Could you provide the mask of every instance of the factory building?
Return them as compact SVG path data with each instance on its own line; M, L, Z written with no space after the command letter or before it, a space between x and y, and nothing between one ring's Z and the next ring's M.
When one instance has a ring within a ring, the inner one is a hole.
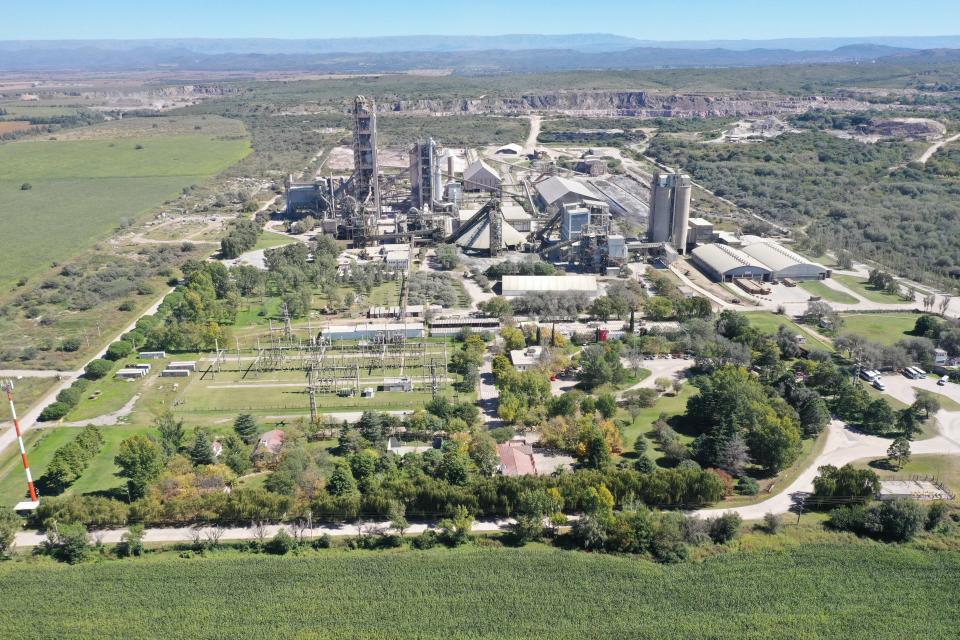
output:
M482 160L477 160L466 168L463 175L463 187L464 191L485 191L495 194L499 193L501 188L501 177L499 173Z
M528 276L524 275L505 275L502 280L502 296L520 296L537 292L582 292L591 297L597 296L600 292L596 277L592 275Z
M688 175L680 174L655 172L651 184L648 238L651 242L671 244L680 253L686 253L688 228L690 216L690 205L692 186L692 181Z
M411 255L409 250L404 250L400 249L388 251L385 256L385 263L388 268L398 271L405 271L409 270L411 263Z
M786 278L793 280L821 280L830 277L830 270L818 264L813 263L778 243L766 241L762 241L744 245L740 251L770 269L772 279L779 280Z
M450 336L457 335L466 329L479 332L486 331L497 331L500 327L500 318L485 318L469 316L470 317L457 317L437 318L430 320L430 332L431 336Z
M330 340L368 340L375 339L388 341L403 338L420 338L424 336L424 323L365 323L353 325L331 325L321 330L321 337Z
M545 210L550 209L557 210L565 204L578 203L585 200L600 201L600 197L585 185L579 182L557 176L552 176L534 184L537 192L537 198L541 207Z
M560 220L560 231L561 241L567 241L579 239L584 228L590 226L590 209L585 206L580 202L563 205Z
M742 251L733 247L719 244L708 244L694 248L690 254L695 265L715 281L731 282L736 278L766 281L771 278L771 271L768 267Z
M703 218L695 217L689 219L687 241L687 247L710 243L714 241L714 227L713 223Z
M528 233L534 230L533 216L528 213L520 205L501 203L500 208L503 218L512 228L521 233ZM457 219L453 223L454 226L453 231L459 230L460 226L468 223L473 216L479 211L479 208L464 208L459 210Z

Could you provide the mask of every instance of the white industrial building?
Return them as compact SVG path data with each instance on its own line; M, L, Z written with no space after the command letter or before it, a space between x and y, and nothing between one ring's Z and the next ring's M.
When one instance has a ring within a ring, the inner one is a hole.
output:
M502 280L502 296L520 296L536 292L582 292L592 297L599 295L599 286L595 275L555 275L551 276L523 275L505 275Z
M463 174L463 189L466 191L486 191L492 193L499 193L501 188L501 177L499 173L482 160L477 160L466 168Z
M321 329L321 336L326 339L335 340L367 340L375 338L389 340L401 337L408 338L419 338L424 336L424 323L364 323L353 325L331 325Z
M521 145L514 143L509 143L498 148L495 153L498 155L519 155L523 153L523 148Z
M769 268L741 250L730 246L719 244L708 244L697 247L691 251L691 257L695 265L710 277L720 282L730 282L737 278L766 281L770 279L771 272Z
M514 350L510 350L510 358L514 368L518 371L526 371L534 368L539 365L543 352L543 347L539 346L531 346L524 349Z
M830 276L830 271L821 265L809 261L798 254L775 242L763 241L743 245L741 251L769 269L773 279L780 280L786 278L793 280L822 280Z
M385 259L385 263L388 268L401 271L407 271L410 267L410 250L391 250L386 253Z
M589 200L600 201L600 197L584 184L573 180L556 176L552 176L536 183L535 187L540 205L545 209L551 208L558 209L564 204L577 203L585 199Z

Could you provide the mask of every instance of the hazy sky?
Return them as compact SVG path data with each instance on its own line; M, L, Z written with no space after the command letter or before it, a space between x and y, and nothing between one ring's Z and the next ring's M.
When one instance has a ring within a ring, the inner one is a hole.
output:
M10 0L0 13L0 39L137 38L185 37L250 37L317 38L431 34L489 35L511 33L566 33L603 32L654 40L759 39L787 37L917 35L954 35L960 33L960 2L956 0L802 0L685 0L681 2L633 0L598 1L572 0L535 1L531 0L432 0L426 3L419 0L292 0L284 1L220 0L40 0L32 2Z

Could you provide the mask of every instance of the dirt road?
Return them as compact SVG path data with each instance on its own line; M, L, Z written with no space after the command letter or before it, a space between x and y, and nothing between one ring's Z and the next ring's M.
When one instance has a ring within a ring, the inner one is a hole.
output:
M960 133L933 143L920 156L917 161L925 164L935 152L944 146L959 139L960 139Z

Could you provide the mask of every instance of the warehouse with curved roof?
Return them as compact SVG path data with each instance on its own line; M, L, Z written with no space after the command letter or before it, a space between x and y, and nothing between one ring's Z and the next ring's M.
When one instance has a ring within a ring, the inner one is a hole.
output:
M748 244L742 247L741 251L759 263L769 268L772 278L778 280L786 278L793 280L821 280L830 276L830 271L821 265L812 262L778 243L765 241Z
M690 255L695 265L710 277L720 282L731 282L737 278L766 281L771 278L771 269L743 251L726 245L716 244L705 244L697 247L691 251Z

